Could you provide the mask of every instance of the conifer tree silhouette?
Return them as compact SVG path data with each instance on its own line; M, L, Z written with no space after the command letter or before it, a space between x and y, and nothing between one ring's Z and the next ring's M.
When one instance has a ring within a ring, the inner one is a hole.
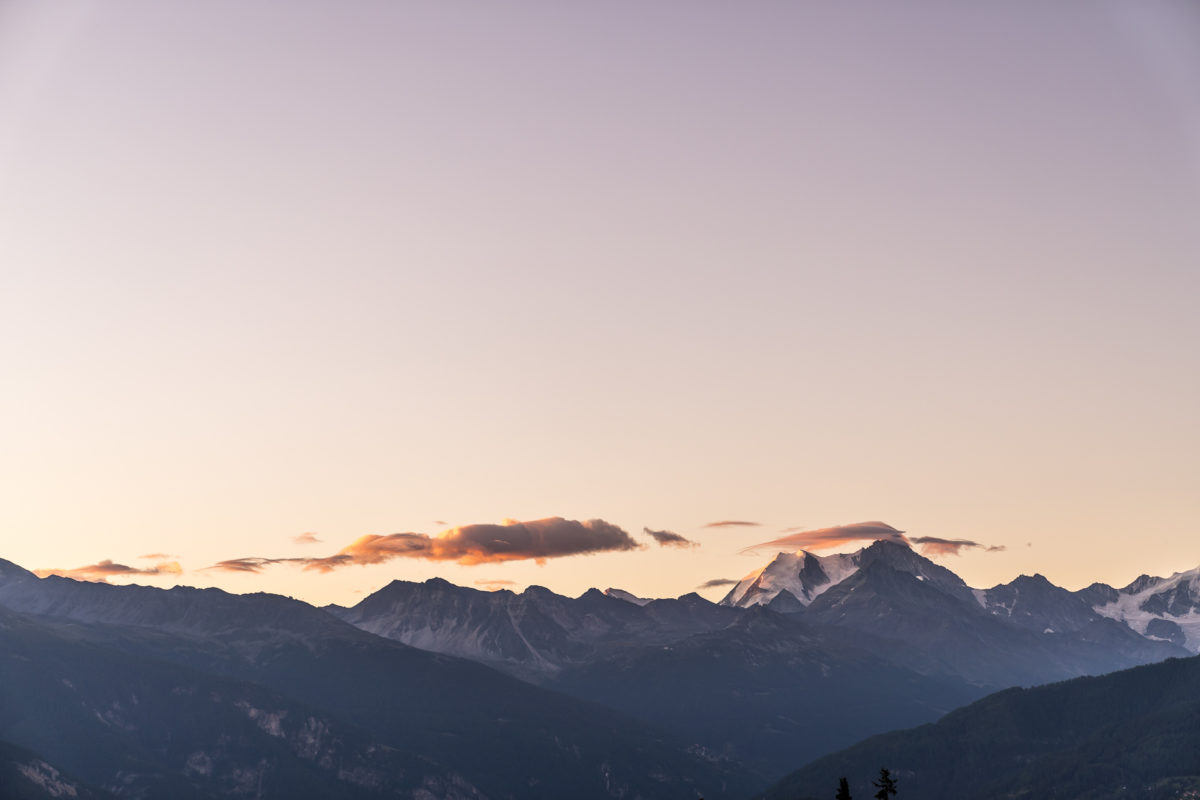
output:
M891 777L889 770L881 767L879 779L872 783L878 789L874 796L878 800L888 800L888 798L897 794L896 783Z
M839 779L839 786L834 800L852 800L846 776Z

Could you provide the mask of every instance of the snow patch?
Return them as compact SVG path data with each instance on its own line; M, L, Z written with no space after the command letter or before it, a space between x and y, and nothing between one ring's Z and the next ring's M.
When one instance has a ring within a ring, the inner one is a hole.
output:
M65 780L57 769L44 762L36 761L30 763L17 766L18 771L28 780L42 789L45 793L54 798L71 797L78 797L77 787Z
M213 764L212 757L201 751L197 751L189 755L186 760L185 765L184 774L194 773L206 776L212 774Z
M286 711L271 712L255 708L245 701L238 701L235 705L247 714L249 718L257 724L259 728L272 737L283 737L282 721L287 714Z

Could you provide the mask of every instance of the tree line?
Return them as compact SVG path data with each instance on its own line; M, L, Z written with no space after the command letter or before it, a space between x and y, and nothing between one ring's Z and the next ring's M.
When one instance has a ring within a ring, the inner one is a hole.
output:
M877 790L874 795L875 800L888 800L897 794L896 780L892 778L888 769L881 767L879 777L872 782ZM835 800L852 800L847 778L841 776Z

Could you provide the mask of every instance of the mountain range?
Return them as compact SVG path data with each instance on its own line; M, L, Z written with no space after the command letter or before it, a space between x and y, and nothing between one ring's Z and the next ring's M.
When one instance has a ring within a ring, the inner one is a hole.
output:
M231 595L219 590L105 585L52 577L39 579L6 563L0 588L0 739L30 750L49 763L119 797L283 797L546 798L559 797L742 797L760 781L739 765L690 752L687 745L622 714L534 686L472 662L419 650L360 630L304 603L275 595Z
M568 598L541 587L488 593L435 579L422 583L395 581L352 607L315 608L292 598L179 587L167 590L41 578L0 559L0 728L0 763L0 776L59 775L82 797L262 797L585 798L747 797L792 769L874 734L933 721L996 690L1104 673L1191 654L1196 648L1200 570L1164 578L1142 578L1121 590L1099 584L1072 593L1035 574L983 591L900 543L882 540L851 554L783 553L738 583L718 605L692 593L675 599L644 599L615 588Z

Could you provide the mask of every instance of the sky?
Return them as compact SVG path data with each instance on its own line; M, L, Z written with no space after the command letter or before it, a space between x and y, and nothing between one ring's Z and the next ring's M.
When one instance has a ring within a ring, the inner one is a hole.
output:
M350 603L392 580L444 579L481 588L544 586L573 596L592 586L670 597L751 572L781 549L862 547L837 531L899 531L978 588L1037 572L1070 589L1200 566L1200 47L1200 7L1189 0L1066 0L1057 3L719 2L490 3L279 0L0 0L0 557L40 570L120 564L87 574L125 582L279 592L317 603Z

